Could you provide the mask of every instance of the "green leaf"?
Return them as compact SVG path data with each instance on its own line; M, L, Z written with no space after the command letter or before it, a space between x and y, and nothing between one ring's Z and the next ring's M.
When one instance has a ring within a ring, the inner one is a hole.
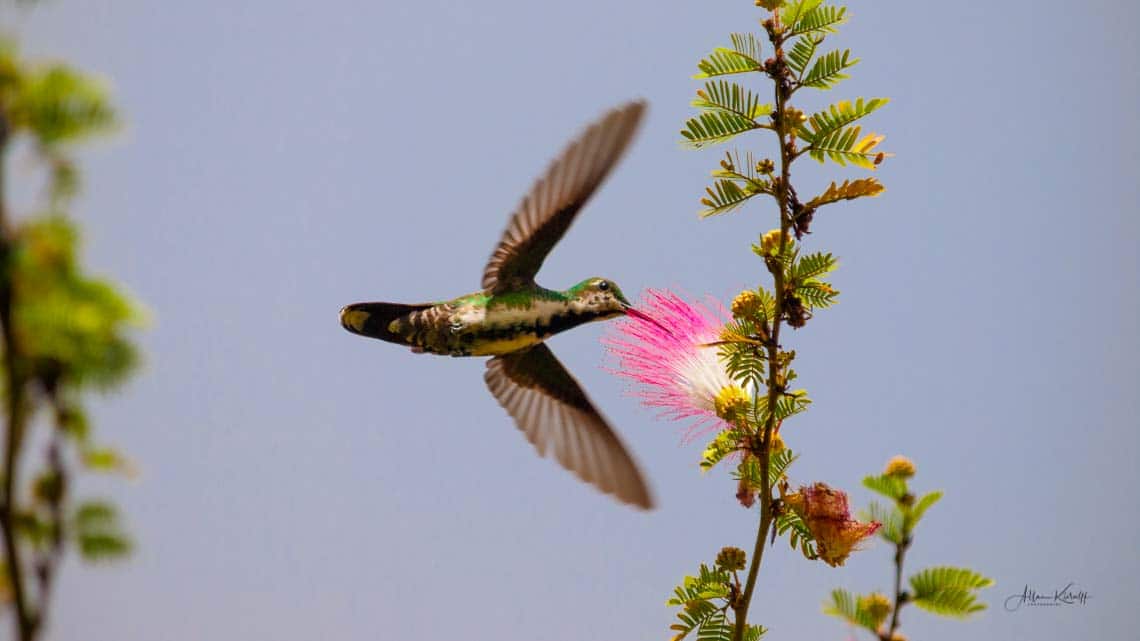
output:
M729 342L719 346L719 356L729 377L741 384L744 389L761 389L764 385L767 367L765 353L762 346L748 342ZM755 324L750 320L734 320L727 323L722 333L722 339L730 341L741 338L748 338L756 334Z
M902 515L897 508L884 506L877 502L872 501L868 507L865 520L877 521L881 524L878 535L885 540L896 545L902 543L905 537L903 519Z
M113 560L128 555L131 550L131 541L121 528L116 508L111 503L104 501L86 501L78 505L72 518L72 531L82 557L90 561Z
M817 309L826 308L834 305L840 292L831 287L829 283L813 279L808 279L795 285L794 294L811 309Z
M121 534L94 532L96 533L79 534L78 543L81 556L86 560L91 561L116 560L129 555L131 548L131 541Z
M858 598L848 590L836 589L831 592L831 602L824 604L823 613L841 618L854 625L862 627L874 632L876 628L876 622L874 617L860 607Z
M986 604L978 602L975 594L967 589L959 588L948 588L923 597L915 597L912 603L923 609L938 615L956 618L965 618L974 613L986 609Z
M41 145L48 146L68 142L110 130L114 127L116 119L103 87L98 83L64 65L51 66L25 74L13 99L10 111L14 126L28 129Z
M948 566L938 566L925 569L910 577L909 581L915 597L927 596L948 588L982 589L994 585L993 580L967 568Z
M810 64L819 45L824 40L823 36L816 37L809 35L797 39L787 54L787 60L789 68L795 72L797 80L802 82L803 77Z
M732 43L732 49L737 55L747 59L754 63L762 66L761 61L763 57L761 43L752 33L732 33L729 38Z
M714 467L726 457L740 448L739 438L740 434L736 431L727 429L718 433L708 444L702 455L700 466L702 472L706 472Z
M794 549L799 549L806 559L813 560L818 558L814 545L814 539L810 530L797 513L790 509L785 509L776 517L775 522L776 531L778 535L788 534L790 547Z
M864 478L862 483L865 487L890 499L897 501L903 497L908 491L907 485L905 480L896 476L888 475L876 475Z
M986 605L977 601L976 590L992 586L994 581L970 569L947 566L940 566L926 569L910 577L913 601L916 605L930 612L944 616L963 618L975 612L985 609Z
M752 72L763 70L761 50L759 41L751 34L731 34L732 48L718 47L707 57L698 63L699 73L693 77L699 79L732 74Z
M746 183L742 187L732 180L722 179L714 182L713 187L706 188L707 197L701 199L701 204L706 208L697 213L702 218L730 212L736 209L753 197L760 194L767 193L752 183Z
M680 133L685 139L681 145L691 148L696 149L713 144L722 143L742 133L761 128L761 125L750 119L731 112L706 112L686 121L685 127Z
M725 80L706 82L704 88L698 91L698 96L691 102L692 106L705 110L730 112L750 120L769 115L773 110L772 104L762 102L758 95L739 85Z
M941 491L935 491L927 494L920 498L909 510L909 517L912 527L923 517L927 509L933 505L942 498L943 494Z
M781 22L786 25L794 29L794 27L818 8L822 4L823 0L791 0L786 2L781 10Z
M789 448L785 447L784 449L770 454L770 462L769 469L770 485L774 488L790 466L798 457Z
M860 138L861 130L860 126L853 126L832 133L818 139L804 150L813 158L822 163L827 158L843 166L849 163L870 170L874 170L881 153L874 150L884 137L873 133Z
M828 109L812 115L797 130L797 135L803 140L810 143L835 133L844 127L868 115L889 102L888 98L873 98L869 100L858 98L854 103L844 100L830 105Z
M817 252L798 258L793 264L789 276L795 281L802 281L820 276L834 271L838 265L838 260L830 253Z
M849 50L835 50L825 54L818 59L801 81L801 85L825 90L833 88L840 81L849 77L843 71L858 63L859 59L851 59Z
M725 613L721 610L718 610L702 622L697 632L697 641L731 641L733 629L727 622Z
M810 33L837 33L836 25L846 22L846 8L837 6L821 4L815 8L803 13L799 19L794 23L790 31L790 35L795 36Z

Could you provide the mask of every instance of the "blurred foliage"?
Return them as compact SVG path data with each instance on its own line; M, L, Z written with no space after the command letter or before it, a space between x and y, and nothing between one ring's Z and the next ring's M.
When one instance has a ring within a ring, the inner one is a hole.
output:
M62 63L32 63L21 58L13 42L0 39L0 324L4 328L0 354L4 355L1 385L5 398L3 495L0 499L0 519L5 539L4 563L0 567L0 602L11 608L18 638L25 641L39 637L49 609L52 583L62 557L71 548L88 561L122 559L133 547L114 504L102 499L76 499L71 492L76 467L99 472L131 474L134 468L122 453L96 442L82 400L87 391L108 391L123 383L138 366L139 355L131 334L145 323L145 310L113 282L87 274L80 257L81 229L68 216L68 208L80 188L80 172L71 154L76 144L114 130L118 121L103 84ZM49 189L42 202L29 212L12 212L4 190L10 151L28 149L44 175ZM28 483L18 481L20 472L30 472ZM42 459L32 453L42 445Z
M890 501L889 505L871 502L865 516L882 524L878 536L894 547L895 582L893 595L889 597L879 592L858 595L843 589L832 590L830 601L824 604L824 612L841 619L881 640L905 638L897 631L901 624L899 615L902 608L910 602L926 611L945 617L963 619L986 608L985 604L979 601L977 591L993 585L994 581L970 569L946 566L936 566L919 571L909 577L910 591L903 586L903 566L907 550L913 545L915 529L930 508L944 496L940 490L918 496L912 493L909 482L916 472L915 464L904 456L897 456L890 460L882 474L868 476L862 481L865 487Z

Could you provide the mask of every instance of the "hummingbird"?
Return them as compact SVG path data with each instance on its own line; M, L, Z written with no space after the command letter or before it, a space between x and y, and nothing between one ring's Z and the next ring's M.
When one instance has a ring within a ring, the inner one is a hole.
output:
M349 332L410 347L413 352L460 357L489 356L483 378L489 390L542 457L549 451L564 468L618 500L646 510L654 505L647 484L628 450L573 377L544 342L553 335L585 323L629 315L645 317L633 307L613 280L591 276L564 290L545 289L534 281L543 261L620 159L631 141L646 109L643 101L634 101L609 111L571 142L533 185L517 207L483 271L482 290L446 301L415 304L368 302L350 304L340 310L340 323Z

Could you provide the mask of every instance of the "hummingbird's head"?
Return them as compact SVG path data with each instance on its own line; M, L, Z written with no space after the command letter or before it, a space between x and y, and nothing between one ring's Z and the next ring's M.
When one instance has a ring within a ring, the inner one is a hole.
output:
M598 277L592 277L573 286L567 291L574 297L574 304L580 311L594 315L600 318L610 318L627 314L633 308L621 291L617 284L610 280Z

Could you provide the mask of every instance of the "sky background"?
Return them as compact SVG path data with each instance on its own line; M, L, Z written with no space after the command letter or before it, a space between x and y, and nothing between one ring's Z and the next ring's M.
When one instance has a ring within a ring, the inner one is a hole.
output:
M339 307L358 300L422 301L472 292L510 211L566 141L605 109L637 96L650 101L649 117L631 151L544 266L539 282L558 289L593 274L614 278L629 295L654 286L725 299L767 275L748 245L775 223L772 209L756 205L720 219L697 220L698 201L720 151L683 152L676 133L690 111L696 61L735 32L760 29L752 2L326 2L167 3L54 0L26 12L4 5L0 18L29 55L65 59L108 78L129 126L82 154L87 189L76 205L91 269L122 281L152 309L156 324L141 336L147 367L123 392L94 403L97 434L129 452L143 471L137 481L87 480L83 492L119 501L139 545L129 562L100 568L70 562L62 576L49 638L135 641L223 639L662 639L674 613L663 604L675 582L726 544L750 548L757 516L737 505L728 472L698 473L699 444L682 445L680 425L657 421L603 368L602 324L586 326L550 341L643 464L661 506L650 514L623 508L536 455L482 385L482 359L431 358L350 335L336 322ZM893 1L851 3L851 22L834 41L862 58L851 79L828 94L805 92L805 111L839 98L889 95L893 102L867 122L897 155L876 173L889 189L882 197L821 210L805 246L839 254L841 303L786 339L814 408L784 428L786 440L802 455L793 480L848 487L857 506L871 499L858 481L901 452L918 462L917 488L947 490L921 526L907 568L963 563L996 578L986 614L966 624L905 610L902 627L913 639L1042 640L1134 637L1140 574L1137 459L1140 376L1138 257L1140 54L1137 4L1118 2L933 3ZM819 611L831 588L890 589L890 549L878 542L837 570L801 559L781 542L766 559L752 613L778 639L848 639L853 632ZM1028 586L1049 592L1073 580L1092 597L1085 606L1003 612L1003 598ZM801 195L864 172L804 161L794 174ZM770 151L759 135L739 146Z

